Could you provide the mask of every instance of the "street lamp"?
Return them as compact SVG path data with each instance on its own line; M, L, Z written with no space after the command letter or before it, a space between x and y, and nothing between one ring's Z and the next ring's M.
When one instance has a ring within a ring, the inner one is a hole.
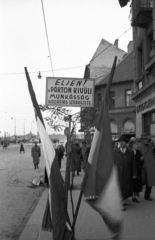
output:
M14 130L15 140L15 144L16 142L16 118L14 118L15 122L14 120ZM11 118L12 120L14 119L12 118Z
M24 119L24 141L25 139L25 123L26 119Z
M32 125L34 122L33 120L31 123L31 138L32 136Z

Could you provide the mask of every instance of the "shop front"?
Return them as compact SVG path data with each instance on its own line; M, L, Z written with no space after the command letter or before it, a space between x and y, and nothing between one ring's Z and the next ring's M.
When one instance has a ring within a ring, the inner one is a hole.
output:
M136 136L139 137L140 137L142 133L145 133L151 136L151 138L155 140L155 91L154 91L148 95L144 97L140 100L136 102Z

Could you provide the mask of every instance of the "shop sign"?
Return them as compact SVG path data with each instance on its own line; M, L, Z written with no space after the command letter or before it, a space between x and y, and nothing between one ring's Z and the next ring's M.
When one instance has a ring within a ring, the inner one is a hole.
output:
M47 77L46 80L46 95L45 104L48 106L52 105L53 106L59 106L78 107L93 107L94 105L94 80L92 79L71 78L69 78Z
M147 109L148 109L155 105L155 97L153 97L147 100L143 103L139 104L136 108L137 113L144 111Z

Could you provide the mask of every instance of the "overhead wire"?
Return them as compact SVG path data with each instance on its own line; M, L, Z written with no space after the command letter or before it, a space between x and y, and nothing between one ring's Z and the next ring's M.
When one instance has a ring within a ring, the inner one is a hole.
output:
M43 15L45 28L46 33L46 37L48 46L49 54L51 66L53 77L54 75L53 66L52 61L50 48L48 34L46 21L45 16L44 8L43 4L43 0L41 0L42 6Z
M61 71L73 69L79 68L83 68L87 65L80 66L77 66L69 67L58 69L53 69L52 62L52 60L51 62L52 72ZM91 62L95 59L105 51L111 46L115 43L114 42L112 43L111 43L97 55L89 61ZM0 76L5 75L21 75L26 73L22 72L20 73L0 73ZM115 39L119 39L131 29L131 27L129 28L122 34L117 38ZM51 72L51 70L41 70L40 72L44 73L49 72ZM30 72L32 71L28 72L31 74L35 74L39 72L38 71L36 72L37 71L32 72L34 71ZM51 55L49 56L48 56L51 60ZM47 40L49 43L48 39L48 35L47 38ZM49 50L50 52L50 47ZM54 74L53 75L54 77Z
M113 43L115 42L111 43L97 55L95 57L94 55L94 59L93 57L90 62L91 62L95 59L105 51L112 45L115 44ZM130 28L126 30L123 34L122 34L116 39L119 39L132 28L130 26Z

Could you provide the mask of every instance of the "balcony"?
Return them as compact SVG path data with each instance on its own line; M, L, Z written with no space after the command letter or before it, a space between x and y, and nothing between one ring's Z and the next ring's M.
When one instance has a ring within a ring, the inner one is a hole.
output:
M154 0L134 0L136 1L132 1L132 14L131 24L133 27L146 28L148 23L151 21L152 17L153 1Z

